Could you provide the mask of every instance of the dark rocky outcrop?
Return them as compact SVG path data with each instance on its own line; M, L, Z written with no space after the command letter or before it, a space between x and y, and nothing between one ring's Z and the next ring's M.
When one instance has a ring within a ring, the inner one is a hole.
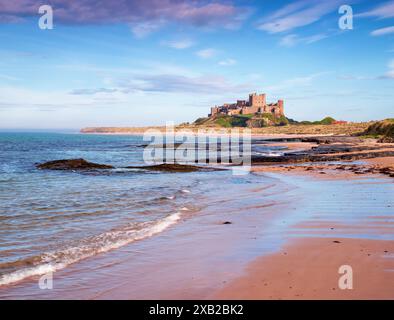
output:
M125 168L132 169L141 169L151 171L173 172L171 173L179 172L191 172L208 171L212 171L225 170L220 168L205 167L190 165L179 164L175 163L174 164L168 163L163 163L163 164L144 166L129 166Z
M286 154L282 156L273 157L263 156L252 156L252 164L269 163L292 163L315 162L340 161L353 161L363 159L367 159L379 157L390 157L394 156L394 149L391 151L381 151L361 152L357 153L329 154L322 155L310 153L292 153Z
M114 168L113 166L100 164L89 162L84 159L66 159L62 160L59 160L51 161L36 165L37 169L59 170L82 170L103 169L110 169Z

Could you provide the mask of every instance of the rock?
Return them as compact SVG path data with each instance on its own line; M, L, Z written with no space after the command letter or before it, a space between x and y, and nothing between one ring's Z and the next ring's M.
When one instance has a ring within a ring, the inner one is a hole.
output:
M65 159L63 160L59 160L51 161L36 165L37 169L59 170L81 170L102 169L112 169L113 167L114 166L100 164L89 162L83 159Z
M144 166L129 166L125 168L132 169L140 169L152 171L159 171L175 173L176 172L189 172L210 171L214 171L225 170L220 168L204 167L191 165L175 164L163 163L163 164Z
M232 224L232 222L228 221L226 221L221 224L225 225Z

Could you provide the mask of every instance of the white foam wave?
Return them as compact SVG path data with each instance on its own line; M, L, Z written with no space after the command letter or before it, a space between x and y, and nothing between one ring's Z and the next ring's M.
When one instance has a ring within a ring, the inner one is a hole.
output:
M134 228L130 229L125 228L120 230L110 231L94 237L87 239L80 245L73 247L67 248L63 250L44 254L42 258L42 263L33 267L26 268L0 276L0 286L6 285L17 282L29 277L42 275L62 269L71 264L95 255L119 248L132 242L150 237L163 231L178 221L181 217L181 213L175 213L157 221L143 223L139 225L139 229Z

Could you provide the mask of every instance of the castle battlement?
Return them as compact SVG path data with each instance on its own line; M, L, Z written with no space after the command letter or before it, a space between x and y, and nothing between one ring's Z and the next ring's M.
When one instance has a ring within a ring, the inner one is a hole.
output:
M270 113L277 117L284 116L284 100L279 100L275 103L271 103L267 104L266 99L266 94L261 94L253 93L249 95L249 100L237 100L237 103L227 104L227 103L220 106L216 106L211 108L211 113L207 116L211 117L215 116L219 114L231 115L254 114Z

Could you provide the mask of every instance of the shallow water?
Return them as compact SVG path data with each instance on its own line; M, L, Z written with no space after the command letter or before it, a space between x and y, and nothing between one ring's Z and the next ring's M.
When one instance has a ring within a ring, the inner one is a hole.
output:
M230 172L162 173L150 173L132 170L108 170L105 174L96 172L87 173L64 171L49 171L36 169L35 164L57 159L74 158L83 158L89 161L121 167L132 165L142 165L143 141L141 136L120 136L42 133L0 133L0 286L15 283L28 277L62 269L75 262L118 248L134 241L155 236L180 220L197 212L203 207L203 197L213 190L223 193L224 199L227 193L220 190L236 185L239 193L256 179L253 175L235 178Z

